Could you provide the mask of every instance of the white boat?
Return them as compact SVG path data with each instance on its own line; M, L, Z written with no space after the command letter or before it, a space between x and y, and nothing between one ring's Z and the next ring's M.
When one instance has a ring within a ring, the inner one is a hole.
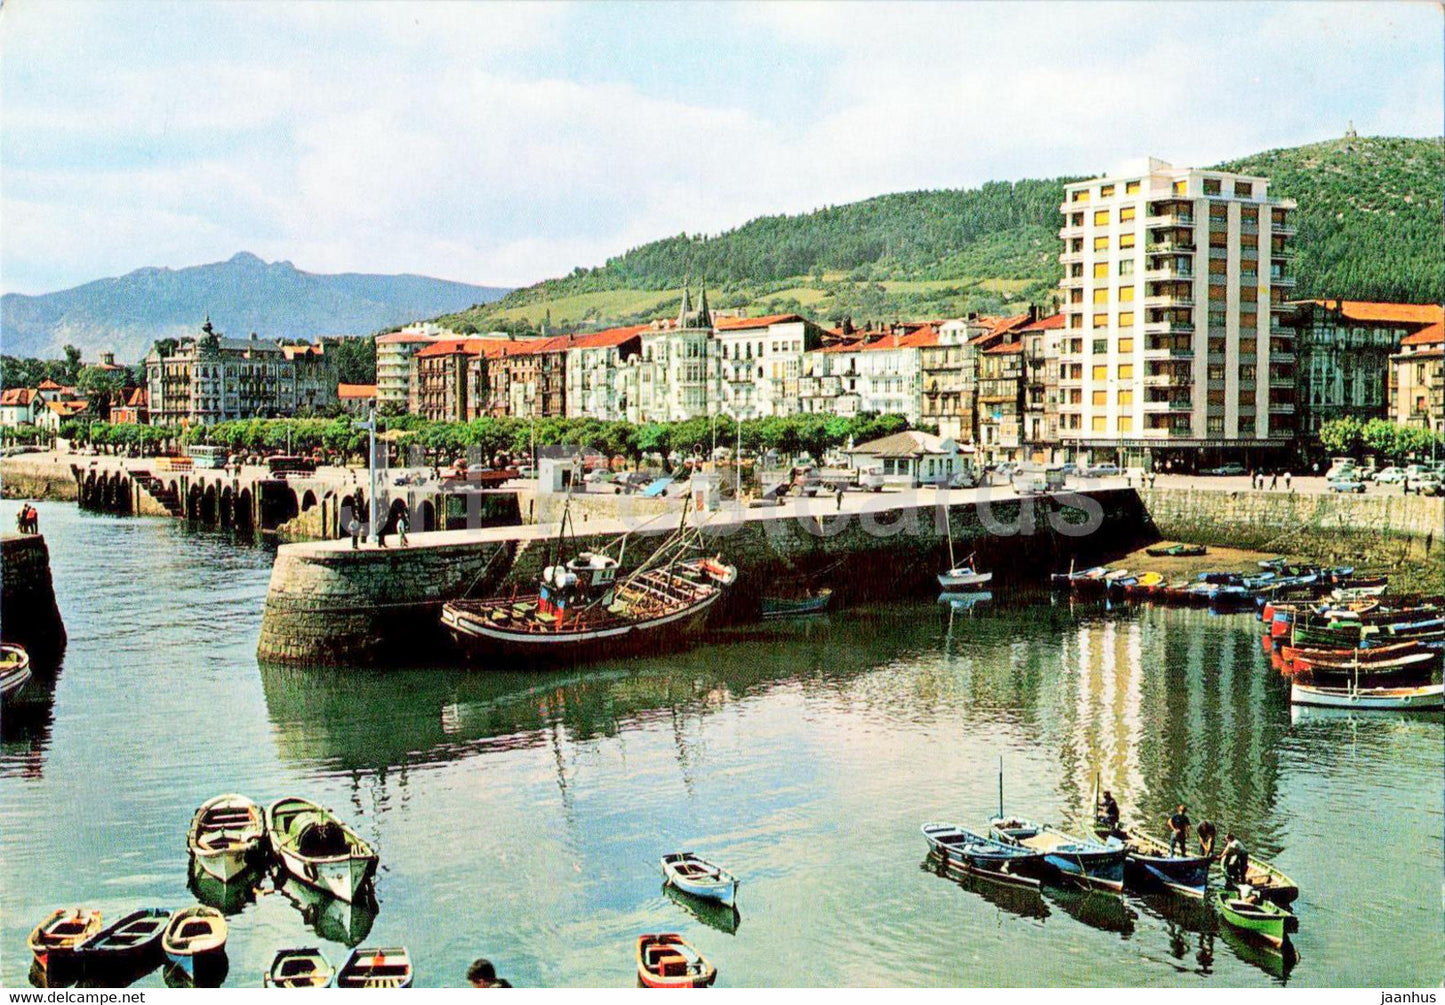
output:
M739 881L730 873L690 852L663 855L660 861L662 871L667 883L684 892L697 897L735 906Z
M224 957L228 928L223 915L216 909L206 906L194 906L174 913L161 939L162 948L168 960L195 983L206 983L217 974L224 974Z
M1338 708L1369 710L1445 710L1445 685L1435 684L1412 687L1380 688L1324 687L1296 683L1291 686L1291 704Z
M209 800L198 808L191 823L187 840L189 851L202 871L223 883L228 883L255 865L264 848L265 824L261 808L247 797L236 794L225 794Z
M21 691L31 678L32 674L29 657L25 649L19 645L5 644L0 646L0 700L9 701Z
M980 587L990 582L993 574L976 571L972 566L964 565L949 570L945 573L939 574L937 578L941 588L946 591L957 590L968 590Z
M266 822L271 848L287 872L296 879L350 904L374 875L378 860L370 845L325 808L300 797L288 797L275 802L267 809Z

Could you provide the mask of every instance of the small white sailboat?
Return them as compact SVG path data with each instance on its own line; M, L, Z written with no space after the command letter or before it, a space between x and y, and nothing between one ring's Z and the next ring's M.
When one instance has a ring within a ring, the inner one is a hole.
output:
M975 556L970 554L967 561L960 565L956 560L951 530L951 521L947 525L947 534L950 569L936 577L943 592L978 590L991 581L993 573L978 571L975 566Z

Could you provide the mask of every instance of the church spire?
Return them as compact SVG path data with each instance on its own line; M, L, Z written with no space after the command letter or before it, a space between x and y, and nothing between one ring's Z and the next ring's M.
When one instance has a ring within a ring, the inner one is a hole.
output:
M688 317L692 313L689 288L690 276L685 280L682 295L680 312L677 321L678 327L688 327Z
M712 328L712 321L707 300L706 288L704 283L701 288L699 312L694 326L700 328Z

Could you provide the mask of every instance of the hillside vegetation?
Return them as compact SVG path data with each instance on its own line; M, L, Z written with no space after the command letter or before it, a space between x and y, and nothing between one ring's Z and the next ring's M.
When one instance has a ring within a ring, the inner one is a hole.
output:
M972 310L997 311L1029 302L1051 305L1059 276L1057 231L1064 178L989 183L977 189L897 193L799 215L762 217L716 236L680 235L642 245L592 268L512 292L497 302L444 317L442 322L480 329L532 330L546 322L552 331L585 324L642 321L676 310L683 280L707 281L710 305L756 313L797 311L828 323L848 314L857 320L956 315ZM1441 238L1442 184L1445 168L1441 139L1353 138L1275 150L1215 166L1272 177L1272 193L1299 201L1297 295L1433 302L1445 298L1445 255Z

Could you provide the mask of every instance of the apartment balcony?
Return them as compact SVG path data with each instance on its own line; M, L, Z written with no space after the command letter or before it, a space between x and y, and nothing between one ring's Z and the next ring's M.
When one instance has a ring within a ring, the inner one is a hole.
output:
M1296 276L1288 275L1282 275L1280 276L1271 276L1269 282L1272 287L1287 288L1294 287L1297 282Z
M1240 229L1241 235L1248 235L1257 236L1259 232L1259 225L1257 221L1248 221L1242 219Z
M1179 294L1165 294L1146 296L1144 303L1147 308L1191 308L1195 306L1195 300L1193 292Z
M1271 232L1275 236L1287 237L1297 234L1297 228L1295 224L1291 222L1272 222Z
M1177 227L1192 227L1195 223L1195 218L1192 214L1184 213L1165 213L1146 217L1146 227L1150 228Z
M1277 302L1271 301L1270 306L1271 312L1277 314L1291 313L1296 310L1296 306L1285 302Z
M1184 334L1191 334L1196 330L1193 321L1174 319L1172 320L1152 320L1144 322L1144 330L1146 334L1155 335Z
M1175 347L1146 347L1144 351L1144 360L1192 360L1195 354L1193 348Z
M1147 254L1155 255L1174 254L1193 254L1196 250L1196 245L1191 241L1185 242L1174 240L1146 243L1145 249Z
M1148 373L1142 378L1143 384L1146 388L1168 388L1172 387L1187 388L1193 388L1193 377L1191 371Z
M1269 406L1269 412L1276 414L1293 414L1295 411L1295 404L1291 402L1270 401Z
M1228 257L1228 247L1211 246L1209 249L1209 258L1216 260L1226 260Z
M1084 227L1081 225L1065 225L1058 230L1058 236L1061 240L1065 240L1076 237L1082 237L1084 232Z
M1269 387L1277 389L1290 389L1296 387L1296 379L1293 375L1285 376L1279 376L1271 375L1269 379Z
M1291 351L1288 352L1270 351L1269 358L1272 363L1291 364L1297 362L1297 357L1295 353Z
M1085 277L1081 276L1065 276L1060 282L1060 286L1064 288L1072 288L1081 287L1085 281Z
M1184 398L1171 398L1164 400L1147 400L1142 403L1143 409L1146 413L1173 413L1177 414L1191 412L1194 406L1192 400Z
M1146 281L1171 281L1192 282L1196 275L1193 270L1179 270L1171 268L1149 269L1144 274Z
M1059 255L1058 259L1061 264L1070 264L1082 262L1084 255L1083 251L1065 251Z

